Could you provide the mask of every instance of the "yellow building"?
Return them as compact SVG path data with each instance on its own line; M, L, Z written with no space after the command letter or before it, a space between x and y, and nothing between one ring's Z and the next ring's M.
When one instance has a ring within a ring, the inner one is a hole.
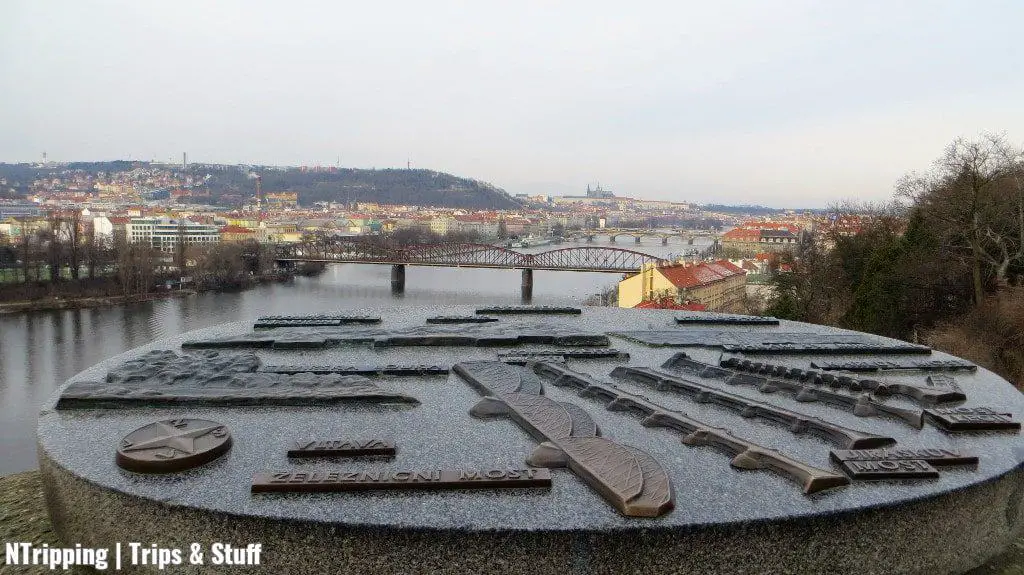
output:
M303 234L295 223L271 223L257 229L257 240L263 243L292 243L301 242Z
M293 209L298 207L298 194L295 192L273 192L271 193L266 193L264 200L267 207L274 209Z
M454 218L447 216L435 216L430 223L430 231L439 235L445 235L454 230Z
M669 297L680 303L685 302L701 303L708 311L743 312L746 281L744 271L726 260L711 263L681 264L659 267L654 265L646 266L639 273L618 282L618 306L632 308L644 301L651 301Z
M257 239L257 234L256 230L249 228L232 225L227 225L220 229L222 242L235 243L240 243Z
M234 226L253 229L258 228L260 223L257 216L254 214L228 214L224 219L229 226Z
M10 217L0 222L0 233L7 237L9 241L11 241L43 231L48 231L50 227L49 222L46 217Z

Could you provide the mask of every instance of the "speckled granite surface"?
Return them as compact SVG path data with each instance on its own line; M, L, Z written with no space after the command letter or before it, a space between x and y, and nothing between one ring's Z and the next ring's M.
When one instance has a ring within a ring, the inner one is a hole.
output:
M419 405L362 403L305 407L207 407L55 410L56 396L39 417L40 462L56 530L68 541L96 544L133 540L260 540L276 558L274 573L353 569L389 572L455 571L552 573L721 571L732 565L732 572L959 572L1000 551L1021 528L1020 492L1024 442L1019 434L949 435L929 425L919 431L893 419L858 417L845 409L768 394L741 385L727 390L853 428L892 436L906 447L952 447L979 455L978 469L947 469L936 481L861 483L806 497L794 483L769 471L734 470L723 451L685 446L671 429L645 429L635 416L605 410L603 403L548 384L545 394L585 409L609 439L647 451L667 470L675 489L676 510L655 519L624 518L569 470L553 470L552 489L251 495L248 484L256 471L520 467L537 443L510 420L481 421L466 414L481 396L455 375L373 378L384 391L416 397ZM229 426L235 445L224 458L200 468L168 476L141 476L117 468L113 453L119 439L141 425L173 417L207 418ZM449 365L472 359L495 359L500 352L550 349L556 345L532 344L503 347L387 346L361 343L309 349L252 349L263 364L360 365L416 364ZM619 381L618 386L818 468L836 470L827 455L835 445L715 406ZM688 330L668 311L585 308L583 315L511 316L492 324L454 326L459 333L567 333L600 335L615 331ZM397 442L398 454L393 460L366 462L351 459L289 460L284 454L294 440L384 436ZM1024 397L1000 378L982 370L954 374L972 405L991 406L1024 418ZM612 336L611 345L631 355L629 360L568 360L568 366L612 383L609 373L616 365L657 367L680 348L656 348ZM159 342L105 362L71 379L101 382L111 368L152 349L181 351L181 341L213 340L252 332L251 319ZM473 314L469 306L343 310L382 316L376 330L424 333L428 316ZM836 331L783 321L781 326L724 326L714 329L761 332ZM756 357L804 369L821 354ZM684 350L703 361L717 362L721 350L709 343ZM880 379L924 386L926 373L878 375ZM295 328L258 330L261 338L278 332L294 341ZM890 404L916 407L904 398L892 398Z

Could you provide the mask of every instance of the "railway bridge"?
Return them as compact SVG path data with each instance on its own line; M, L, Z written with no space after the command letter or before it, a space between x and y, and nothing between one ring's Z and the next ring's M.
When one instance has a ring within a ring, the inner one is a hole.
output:
M646 264L667 264L666 259L636 251L612 247L582 246L555 249L538 253L527 253L489 244L436 244L393 246L371 239L333 238L318 238L309 242L275 245L274 258L277 264L285 267L304 262L391 265L391 283L393 291L402 292L405 285L405 266L461 267L522 270L522 294L524 299L532 298L533 270L617 273L636 273Z

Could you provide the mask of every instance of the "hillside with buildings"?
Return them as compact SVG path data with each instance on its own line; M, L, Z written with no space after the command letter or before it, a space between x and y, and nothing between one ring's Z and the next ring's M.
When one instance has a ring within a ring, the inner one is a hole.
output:
M351 204L356 202L479 209L510 209L519 207L518 203L503 190L490 184L441 172L421 169L361 169L326 167L304 168L285 168L204 170L204 166L194 166L189 169L192 177L203 177L203 188L209 190L211 196L226 205L225 198L230 201L253 194L253 174L260 174L263 190L297 193L299 205L308 206L323 202Z
M357 202L472 209L514 209L521 205L503 190L491 184L446 173L422 169L363 169L328 167L277 167L207 164L174 164L143 162L114 161L34 164L0 164L0 197L25 197L41 192L61 194L68 197L97 194L115 200L141 201L166 199L172 195L188 203L225 207L239 207L251 203L257 194L257 180L261 182L260 191L269 195L282 194L291 195L300 206L312 206L319 203L349 204Z

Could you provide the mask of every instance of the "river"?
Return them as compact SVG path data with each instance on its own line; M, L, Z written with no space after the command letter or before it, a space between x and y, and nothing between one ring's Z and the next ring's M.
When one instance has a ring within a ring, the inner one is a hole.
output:
M393 295L390 288L390 266L366 265L330 265L321 276L307 278L301 277L288 284L267 284L241 292L200 294L123 306L0 315L0 476L36 468L35 425L39 407L65 379L103 360L149 342L221 323L255 319L258 315L316 313L358 308L390 300L395 305L468 304L520 304L520 270L456 268L407 267L405 294ZM581 304L585 299L615 286L619 274L534 271L533 304ZM639 246L629 238L620 238L617 246L667 258L690 247L673 238L666 247L656 238L644 238ZM593 244L569 244L520 250L534 252L576 245L607 246L607 237L598 237Z

